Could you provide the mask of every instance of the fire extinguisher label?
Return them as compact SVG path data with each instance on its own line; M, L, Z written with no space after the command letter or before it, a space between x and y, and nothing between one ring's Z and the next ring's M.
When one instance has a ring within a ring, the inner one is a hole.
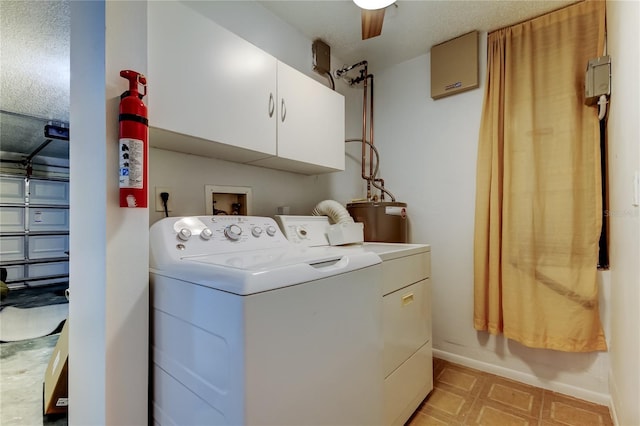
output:
M143 189L143 184L144 172L143 168L144 150L144 145L142 141L137 139L123 138L119 140L119 165L120 169L119 178L119 187L124 188Z

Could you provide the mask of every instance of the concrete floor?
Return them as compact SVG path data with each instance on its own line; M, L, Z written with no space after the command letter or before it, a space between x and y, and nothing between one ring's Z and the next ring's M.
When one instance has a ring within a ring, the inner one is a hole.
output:
M66 299L61 288L50 287L38 289L11 290L8 298L2 301L0 308L0 322L4 313L6 325L11 322L11 331L12 341L0 343L0 425L7 426L18 425L22 426L53 425L67 425L66 415L58 416L43 416L43 390L44 374L59 336L58 319L61 310L67 309ZM30 309L38 312L38 319L43 320L42 313L47 311L46 306L51 307L50 330L57 333L35 338L25 323L21 330L20 323L9 319L9 314L13 315L16 309L28 314ZM27 338L19 339L22 331Z
M0 343L0 422L3 426L20 425L67 425L66 416L54 417L43 417L43 383L45 371L58 338L60 334L56 334L43 337L15 342Z

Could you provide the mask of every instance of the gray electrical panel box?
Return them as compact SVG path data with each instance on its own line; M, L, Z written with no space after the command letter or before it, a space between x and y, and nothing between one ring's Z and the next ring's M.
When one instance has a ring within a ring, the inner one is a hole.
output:
M609 96L611 92L610 88L611 64L610 56L603 56L588 61L585 78L585 103L588 105L594 105L598 100L601 95Z

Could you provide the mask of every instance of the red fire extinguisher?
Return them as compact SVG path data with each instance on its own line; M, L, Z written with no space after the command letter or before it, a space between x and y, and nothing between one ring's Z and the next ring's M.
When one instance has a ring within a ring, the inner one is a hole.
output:
M119 111L119 177L120 207L141 207L146 208L148 204L147 175L148 153L148 127L147 108L142 99L146 94L146 79L144 75L132 70L122 70L119 75L129 81L129 90L122 93ZM143 90L141 94L139 90L141 84Z

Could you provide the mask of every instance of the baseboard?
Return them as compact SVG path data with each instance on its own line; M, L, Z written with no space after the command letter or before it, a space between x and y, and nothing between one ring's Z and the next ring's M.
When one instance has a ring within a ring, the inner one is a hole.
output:
M616 406L614 403L618 397L618 393L616 383L612 376L611 370L609 370L608 380L609 384L609 391L611 396L609 406L611 416L614 426L618 426L620 425L617 414Z
M475 369L491 373L502 377L549 390L609 407L613 406L609 395L584 389L574 386L557 382L544 382L532 374L525 373L463 356L440 350L434 348L432 352L434 357Z

